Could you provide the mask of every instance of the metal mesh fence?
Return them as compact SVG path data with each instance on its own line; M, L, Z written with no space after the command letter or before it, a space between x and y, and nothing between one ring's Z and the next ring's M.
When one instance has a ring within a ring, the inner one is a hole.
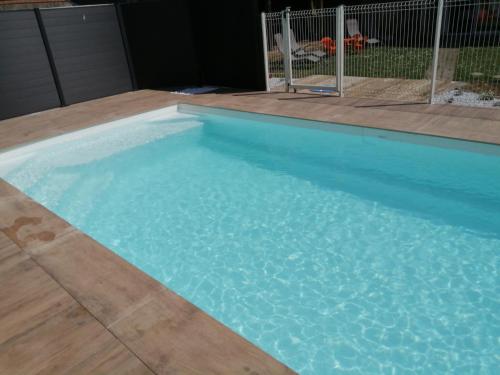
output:
M268 83L271 89L302 88L323 91L335 91L335 85L342 83L343 92L345 96L400 100L414 102L447 103L486 106L499 106L500 88L500 0L414 0L302 11L269 13L264 16Z
M437 68L437 90L433 99L433 103L449 103L453 104L492 107L500 105L500 0L489 1L447 0L444 5L439 53L439 60Z
M285 86L284 55L282 35L282 23L281 12L276 12L274 13L266 13L263 19L265 28L264 43L265 53L267 61L267 80L269 89L283 91Z
M290 33L292 83L293 85L318 86L324 89L330 87L334 88L336 83L336 46L335 42L336 26L336 8L290 12Z
M389 3L375 4L345 7L345 80L345 96L368 97L422 102L427 100L430 91L433 42L436 14L436 0L418 0Z

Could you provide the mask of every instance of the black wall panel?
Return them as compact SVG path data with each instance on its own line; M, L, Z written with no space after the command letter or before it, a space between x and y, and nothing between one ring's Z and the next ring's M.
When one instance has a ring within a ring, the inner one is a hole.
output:
M60 106L60 103L47 55L34 12L32 10L21 11L0 12L0 119L4 119Z
M263 60L260 18L261 5L259 0L247 0L243 1L225 0L208 1L202 0L188 0L150 1L145 0L138 2L125 3L121 4L126 31L136 77L139 88L160 88L176 86L201 85L212 85L246 89L265 89L265 77Z
M84 7L42 9L41 13L66 105L133 90L122 38L114 6L90 6Z
M131 67L140 88L161 88L204 84L245 89L264 89L265 81L261 41L260 14L263 0L248 0L244 1L218 0L214 2L191 0L145 0L120 3L120 7L123 23L119 22L116 8L112 5L58 8L0 13L0 118L6 118L128 91L132 90ZM123 40L128 43L128 55Z
M260 17L261 7L259 1L255 0L236 1L232 0L201 1L191 0L192 22L196 39L195 45L201 70L203 84L255 90L265 90L265 78Z
M196 85L200 83L200 77L192 30L190 14L187 0L170 0L168 1L145 1L122 4L121 6L127 38L135 72L138 88L159 88L173 86Z

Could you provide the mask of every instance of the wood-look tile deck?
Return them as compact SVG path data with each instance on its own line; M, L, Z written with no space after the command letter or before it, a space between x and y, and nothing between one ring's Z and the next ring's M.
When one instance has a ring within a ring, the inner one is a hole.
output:
M291 370L245 340L69 224L0 179L0 374L231 374L293 374ZM173 95L166 92L145 90L133 92L7 120L0 121L0 150L42 139L180 102L327 121L458 138L500 144L500 110L440 106L314 96L305 94L255 93L216 95L212 94L189 97Z

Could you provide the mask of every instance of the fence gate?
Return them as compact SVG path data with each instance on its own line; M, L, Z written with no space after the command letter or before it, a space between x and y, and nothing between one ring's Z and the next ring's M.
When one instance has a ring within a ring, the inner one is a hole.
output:
M341 74L337 74L337 69L342 66L341 62L336 61L344 55L337 53L337 39L343 34L343 29L337 30L338 25L337 18L338 8L300 11L292 11L288 8L282 12L262 14L263 34L266 64L267 84L268 90L291 90L308 89L320 92L338 92L341 85ZM342 50L343 44L338 49Z
M275 12L273 13L262 13L262 28L266 78L267 91L283 91L285 88L284 52L282 43L278 46L275 36L283 36L281 12Z
M376 98L412 102L446 103L481 106L500 106L500 0L416 0L300 11L286 10L282 12L263 14L262 20L268 90L306 89L318 92L333 92L343 96Z

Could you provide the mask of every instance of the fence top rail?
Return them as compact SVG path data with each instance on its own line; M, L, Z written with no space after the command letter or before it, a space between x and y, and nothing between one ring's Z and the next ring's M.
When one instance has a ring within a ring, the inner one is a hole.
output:
M320 9L313 9L305 10L291 11L290 13L290 18L309 17L329 16L337 14L336 13L336 8L322 8Z
M444 0L444 4L447 5L466 5L470 6L475 5L489 5L500 4L500 0Z
M457 7L461 6L466 7L470 7L482 5L500 5L500 0L444 0L444 6L447 7Z
M271 12L269 13L265 13L266 20L267 19L280 19L281 17L281 12Z
M67 5L63 6L45 7L41 7L38 9L43 10L50 10L65 9L69 9L73 8L77 9L82 8L99 7L108 6L114 6L114 4L112 3L103 3L99 4L95 4L79 5Z
M408 0L406 1L392 2L357 5L345 6L344 9L345 14L349 14L367 12L375 12L398 11L410 10L425 9L431 9L436 7L438 2L437 0Z
M344 6L344 14L350 14L372 12L397 11L427 9L432 9L437 8L438 0L405 0L403 1L378 3ZM334 15L336 14L336 8L323 8L319 9L290 11L290 18L308 17ZM444 0L444 6L472 6L497 4L500 5L500 0ZM281 18L283 12L273 12L269 13L265 13L267 19L276 19Z

